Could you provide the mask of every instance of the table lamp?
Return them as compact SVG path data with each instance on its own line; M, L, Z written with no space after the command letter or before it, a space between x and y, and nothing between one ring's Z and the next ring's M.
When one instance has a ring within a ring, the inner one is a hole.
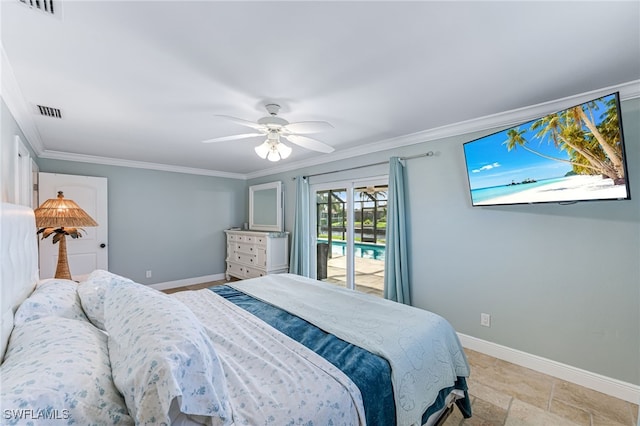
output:
M55 278L67 279L72 280L68 264L66 242L67 235L75 239L81 237L81 229L78 227L91 227L98 226L98 223L92 218L72 200L65 199L62 191L58 191L57 199L49 199L34 211L36 221L36 225L39 229L37 234L42 234L42 240L53 234L53 244L60 242L57 266L55 274Z

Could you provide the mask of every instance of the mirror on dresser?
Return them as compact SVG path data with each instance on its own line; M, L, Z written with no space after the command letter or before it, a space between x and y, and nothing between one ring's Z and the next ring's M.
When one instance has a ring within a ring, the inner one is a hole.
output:
M283 232L282 182L278 181L256 185L249 186L249 229L256 231L264 231Z
M249 230L234 228L225 230L227 242L226 275L227 281L233 277L239 279L254 278L270 274L284 273L288 272L288 232L283 232L283 202L281 181L249 186Z

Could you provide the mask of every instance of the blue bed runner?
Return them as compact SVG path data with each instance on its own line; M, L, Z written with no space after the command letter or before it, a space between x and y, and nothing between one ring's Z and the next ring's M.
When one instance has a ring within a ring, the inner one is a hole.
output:
M342 340L324 331L304 320L270 304L261 301L228 286L216 286L209 289L256 316L291 338L299 342L323 357L340 369L357 385L361 392L368 425L388 426L396 423L395 406L391 380L391 369L389 363L383 358ZM437 400L423 415L423 424L430 415L443 407L447 395L455 388L465 391L465 398L456 403L465 417L470 417L471 410L465 377L459 377L454 386L441 391Z

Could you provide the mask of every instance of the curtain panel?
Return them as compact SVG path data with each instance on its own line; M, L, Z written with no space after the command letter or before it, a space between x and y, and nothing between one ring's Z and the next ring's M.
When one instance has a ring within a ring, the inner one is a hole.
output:
M411 305L409 275L408 252L405 199L405 168L399 157L391 157L389 162L390 168L389 177L385 255L384 298L405 304Z
M309 199L309 186L308 179L299 175L296 179L296 198L294 222L294 226L292 236L289 271L294 274L310 277L310 222Z

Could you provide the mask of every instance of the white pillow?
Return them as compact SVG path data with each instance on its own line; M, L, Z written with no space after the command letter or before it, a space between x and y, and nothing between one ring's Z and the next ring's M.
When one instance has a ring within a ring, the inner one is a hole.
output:
M86 281L81 282L78 286L77 291L84 311L91 322L97 327L103 330L105 329L104 322L104 300L107 289L113 286L121 285L123 283L134 283L131 280L104 270L95 270L87 277Z
M63 421L67 424L90 425L110 424L133 425L133 420L129 415L123 398L118 392L112 380L107 344L106 335L89 323L60 317L43 317L23 324L14 328L4 362L0 367L2 382L0 405L3 410L4 424L24 424L28 420L39 419L37 423L49 420Z
M77 283L73 281L61 279L51 279L38 284L34 291L17 309L14 318L14 324L18 326L37 319L50 316L74 319L87 322L88 320L83 310L77 291Z
M124 283L107 289L104 305L105 323L115 385L124 396L130 412L137 424L171 424L172 406L195 421L211 425L224 425L232 423L232 416L223 368L211 342L202 325L186 305L164 294L140 284Z

